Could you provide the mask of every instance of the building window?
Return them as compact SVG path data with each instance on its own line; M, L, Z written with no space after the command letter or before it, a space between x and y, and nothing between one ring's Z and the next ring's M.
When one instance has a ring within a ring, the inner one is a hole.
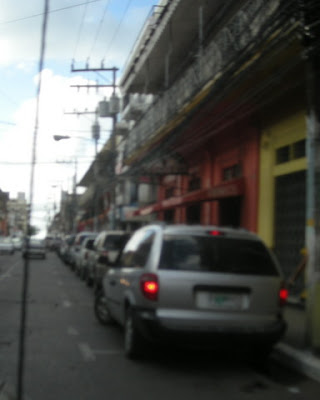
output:
M287 162L290 160L290 146L285 146L278 149L277 148L276 155L276 163L279 164Z
M223 169L223 181L228 181L237 178L241 177L241 168L240 164L235 164L233 165Z
M190 178L188 186L188 190L189 192L201 189L201 178L198 176L194 176Z
M294 159L302 158L306 156L306 140L304 139L297 142L296 142L292 145L293 147L293 155Z
M295 160L295 159L304 158L306 155L306 143L305 139L298 141L286 146L281 147L276 150L276 164L280 164Z
M168 187L170 188L166 188L165 193L165 198L167 199L173 197L174 197L175 192L175 188L173 187Z

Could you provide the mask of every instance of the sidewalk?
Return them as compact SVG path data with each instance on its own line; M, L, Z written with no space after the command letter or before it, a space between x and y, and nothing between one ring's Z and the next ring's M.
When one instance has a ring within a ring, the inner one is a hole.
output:
M320 355L319 357L313 354L306 346L306 315L304 306L292 299L290 299L284 311L285 318L288 324L288 328L286 334L280 343L276 345L273 355L279 362L284 364L288 367L292 368L305 375L320 382Z

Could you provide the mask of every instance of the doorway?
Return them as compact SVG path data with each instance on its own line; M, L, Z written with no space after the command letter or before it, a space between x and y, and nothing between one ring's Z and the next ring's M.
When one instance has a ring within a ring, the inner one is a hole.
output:
M200 203L192 205L191 205L187 207L186 212L186 220L187 224L201 224L201 210L202 208Z
M226 198L219 201L219 224L223 226L236 227L234 228L240 227L241 221L241 207L242 197L229 197L231 198Z

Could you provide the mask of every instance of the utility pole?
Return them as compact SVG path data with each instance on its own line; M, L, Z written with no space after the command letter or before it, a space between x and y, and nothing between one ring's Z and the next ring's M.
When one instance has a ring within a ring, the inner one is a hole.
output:
M320 96L318 90L320 83L320 63L319 46L320 28L319 24L320 16L320 6L318 2L313 2L309 0L300 1L304 39L306 62L307 102L307 156L308 160L307 179L307 190L306 231L306 241L308 256L306 275L307 301L306 299L307 325L307 344L314 350L320 350L320 317L319 313L320 303Z
M100 117L112 117L112 130L110 140L112 158L111 161L111 173L109 177L111 183L110 188L111 186L110 194L112 210L110 217L110 227L113 231L115 229L116 195L115 169L116 167L116 137L115 131L117 119L117 114L119 111L119 107L118 100L116 96L116 74L119 69L115 67L109 68L105 68L102 64L100 68L89 68L88 63L85 68L74 68L73 63L71 67L71 72L112 72L112 83L103 85L98 84L94 85L90 84L86 85L72 85L72 87L89 89L94 88L97 90L100 88L111 88L113 89L111 98L109 104L109 111L107 115L100 115ZM94 197L94 230L97 231L97 217L98 219L97 210L97 192ZM98 190L97 170L98 166L97 151L97 146L96 151L94 165L94 173L96 188ZM97 141L94 131L94 125L93 128L93 138Z

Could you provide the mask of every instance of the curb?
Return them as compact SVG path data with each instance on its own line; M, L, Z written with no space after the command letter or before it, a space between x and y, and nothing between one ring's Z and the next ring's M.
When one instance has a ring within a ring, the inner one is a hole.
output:
M303 351L302 350L298 350L284 343L278 343L274 348L274 352L273 356L278 362L282 363L287 367L295 370L310 378L319 382L320 384L320 358L314 356L312 352L307 350Z
M288 300L287 298L286 306L294 308L299 308L297 309L305 310L305 303L298 298L297 297L289 296Z

